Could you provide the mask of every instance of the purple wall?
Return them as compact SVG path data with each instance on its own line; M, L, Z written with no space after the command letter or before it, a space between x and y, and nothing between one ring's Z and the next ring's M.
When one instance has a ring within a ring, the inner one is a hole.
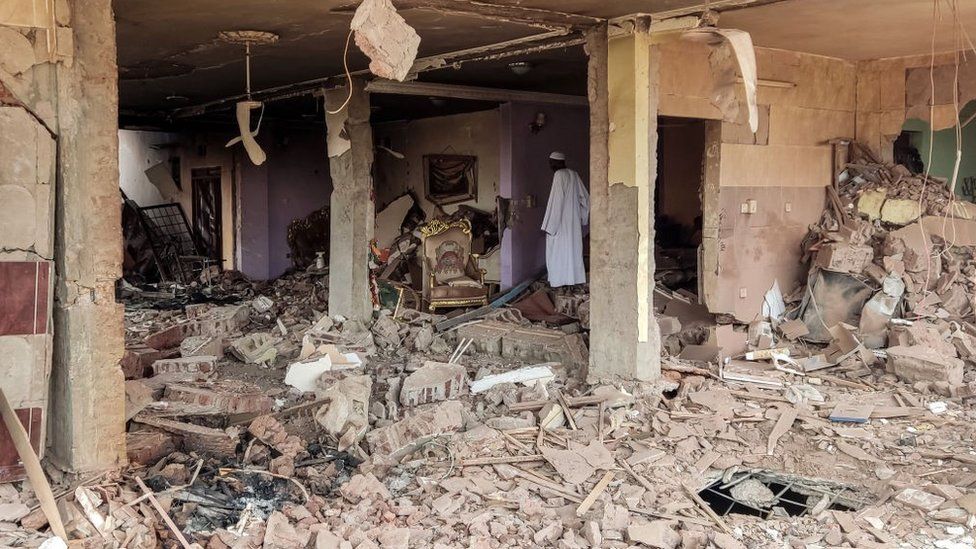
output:
M268 232L268 163L258 167L251 163L246 154L234 154L239 167L239 178L238 185L240 211L239 270L252 279L264 280L269 278L269 268L268 253L269 249Z
M501 106L502 130L500 161L501 165L500 196L521 201L528 194L534 195L536 204L534 208L527 208L522 205L513 206L518 218L503 236L501 266L503 287L510 287L539 272L545 265L545 237L540 228L544 217L552 180L552 172L548 165L548 155L556 149L567 154L567 166L578 172L588 187L589 165L589 116L586 107L509 103ZM546 113L547 125L539 133L531 134L530 125L538 112Z
M271 139L260 141L268 156L267 162L259 167L252 165L243 154L240 184L241 194L241 269L247 276L257 279L271 279L282 275L291 265L287 240L287 227L292 220L303 217L328 204L332 189L325 140L324 130L283 128L275 128L267 134Z

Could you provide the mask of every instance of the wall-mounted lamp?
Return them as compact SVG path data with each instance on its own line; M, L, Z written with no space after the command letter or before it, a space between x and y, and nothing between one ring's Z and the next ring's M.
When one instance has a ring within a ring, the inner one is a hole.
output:
M533 121L529 125L531 133L536 134L540 132L545 126L547 122L547 115L543 112L537 112Z

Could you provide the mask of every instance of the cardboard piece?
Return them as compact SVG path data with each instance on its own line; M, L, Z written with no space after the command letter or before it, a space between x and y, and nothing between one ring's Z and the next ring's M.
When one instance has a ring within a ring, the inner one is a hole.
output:
M693 362L713 363L717 363L721 354L721 348L716 345L686 345L677 358Z
M392 202L382 210L376 214L375 221L375 230L374 234L377 245L380 249L387 249L391 247L396 238L400 236L400 230L406 215L416 202L410 194L404 194Z
M779 328L783 335L790 341L794 341L810 333L805 323L797 319L792 320L789 320L780 324Z

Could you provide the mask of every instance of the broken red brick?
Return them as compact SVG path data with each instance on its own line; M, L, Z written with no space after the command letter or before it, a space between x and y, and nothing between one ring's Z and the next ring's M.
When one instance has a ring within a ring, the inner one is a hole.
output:
M177 448L173 435L155 430L147 430L143 431L133 431L126 434L126 446L127 456L130 463L147 465L156 463L161 458L175 452Z
M211 407L230 414L251 413L263 413L270 412L275 404L273 399L261 393L237 393L229 391L208 389L186 385L172 384L166 386L165 398L170 401L177 401L200 406Z
M123 357L120 362L124 375L125 379L138 379L152 375L151 367L154 362L161 359L168 358L173 355L173 350L162 351L143 345L137 345L126 348Z
M156 332L146 337L144 341L145 345L154 349L159 349L163 350L178 347L186 336L185 329L185 325L174 325Z
M233 427L225 431L177 421L141 416L137 416L136 421L166 431L175 435L181 440L184 451L188 451L217 457L232 458L236 456L236 449L239 442L239 436Z

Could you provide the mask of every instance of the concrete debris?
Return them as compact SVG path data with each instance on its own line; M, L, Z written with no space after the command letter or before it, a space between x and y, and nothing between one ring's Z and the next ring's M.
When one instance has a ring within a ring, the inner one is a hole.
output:
M545 292L563 324L529 320L510 306L447 326L448 318L416 310L409 294L381 288L375 321L328 317L327 273L312 266L271 282L251 282L227 271L215 277L213 301L173 309L171 297L134 296L126 311L126 376L131 378L127 451L130 467L78 486L57 487L71 535L111 546L144 548L179 544L148 500L126 506L144 492L130 480L138 476L153 492L181 533L201 547L508 547L705 547L820 546L872 547L902 543L924 548L973 535L976 488L971 454L976 336L972 314L958 296L971 291L968 251L953 247L927 282L925 257L914 257L881 214L886 199L913 199L886 190L873 223L857 216L847 188L840 185L846 222L820 224L809 258L817 271L857 282L771 296L774 305L748 326L712 316L690 291L655 290L654 309L675 319L662 339L662 379L596 384L585 379L588 297L585 288L553 290L538 282L523 293ZM812 252L834 243L838 249L869 247L873 254L859 272L821 271ZM43 537L44 513L30 512L0 529L0 545L23 545L10 531ZM25 484L0 485L1 509L34 509L36 498ZM275 351L262 369L247 361L254 355L216 352L218 341L253 343L243 351ZM867 289L854 308L822 299L837 288ZM709 350L694 364L677 357L687 348ZM474 342L455 364L449 358L464 338ZM932 204L922 203L924 214L904 227L922 226ZM824 322L796 313L821 309ZM413 240L405 231L394 248ZM380 259L377 277L390 266Z
M426 361L423 367L407 376L402 383L399 402L405 406L413 406L458 398L467 388L467 375L464 367L459 365Z
M372 377L364 375L350 377L337 381L318 393L318 400L325 402L315 414L315 419L325 430L337 440L337 446L340 451L344 451L360 441L369 427L368 416L369 404L372 385Z
M365 437L374 457L384 456L393 460L398 460L435 437L456 432L464 426L464 406L458 401L447 401L423 407L414 414L394 424L371 431Z
M350 26L355 33L356 44L371 60L369 67L372 73L382 78L403 81L409 73L417 54L421 38L416 32L398 13L390 0L365 0L357 9Z
M737 500L746 504L761 508L767 507L776 502L777 498L773 491L757 479L750 478L732 487L730 491L731 496Z
M277 350L274 337L268 333L261 332L257 332L238 339L232 342L229 347L231 352L240 360L246 363L268 365L274 362L277 356Z
M960 386L963 382L964 361L953 356L943 355L927 347L917 346L899 346L887 348L887 368L902 380L909 383L920 382L945 382L953 386Z
M137 380L127 380L125 383L125 419L127 422L153 402L153 391L145 384Z
M637 542L649 547L660 549L675 549L681 541L681 537L673 528L671 522L665 521L654 521L648 523L632 525L628 527L627 532L628 539L633 542Z
M180 344L180 354L182 357L207 356L221 357L224 355L225 341L221 335L201 335L186 337Z

